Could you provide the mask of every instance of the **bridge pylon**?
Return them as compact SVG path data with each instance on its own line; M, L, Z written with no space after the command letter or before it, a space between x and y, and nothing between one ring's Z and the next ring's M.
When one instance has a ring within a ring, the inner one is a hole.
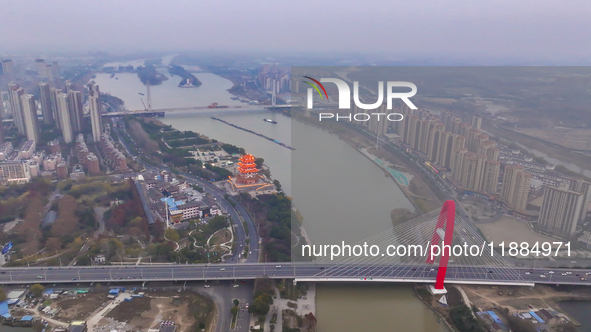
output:
M447 246L452 247L455 219L455 202L452 200L447 200L443 205L438 218L437 223L430 242L431 247L439 245L440 241L443 241L443 245L442 254L439 263L438 271L436 279L435 289L440 290L444 289L444 283L451 249L446 251L445 248ZM426 262L428 264L433 264L434 260L433 256L429 255ZM445 230L442 229L445 225Z

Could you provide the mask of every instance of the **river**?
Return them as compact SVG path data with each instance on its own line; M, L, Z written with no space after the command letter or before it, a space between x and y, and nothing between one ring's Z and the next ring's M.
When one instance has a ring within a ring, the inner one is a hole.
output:
M191 130L221 141L244 147L248 153L265 159L265 164L271 168L272 177L280 181L285 192L293 198L295 204L302 214L304 226L310 237L312 243L327 244L358 241L391 228L390 211L396 208L414 209L392 178L386 176L380 167L334 135L303 123L269 111L249 110L246 104L243 110L219 110L182 111L167 113L162 121L180 130ZM319 332L356 331L371 327L371 331L393 331L392 326L397 326L396 331L429 332L438 330L439 326L433 313L416 298L411 288L406 285L375 284L369 285L338 284L334 285L319 285L317 299L319 326ZM177 76L151 89L154 108L167 108L201 106L216 102L222 105L233 105L241 103L230 99L231 95L226 90L233 85L230 81L214 74L196 73L203 84L199 88L191 89L178 88ZM138 92L146 90L135 74L117 74L118 80L106 74L98 74L95 80L103 92L108 92L124 101L128 109L143 109ZM211 115L281 141L296 148L292 151L267 140L211 119ZM274 119L278 124L263 122L264 117Z
M581 332L591 332L591 317L588 312L591 312L591 302L585 301L565 301L559 303L559 306L568 314L578 321L582 325L577 329Z
M439 323L436 314L417 299L412 288L406 285L392 284L356 284L318 283L316 294L318 323L317 332L339 332L360 331L383 332L427 332L448 331L443 323Z
M535 156L544 158L547 161L555 165L562 165L566 168L570 170L581 174L588 177L591 177L591 170L584 169L574 164L557 159L549 156L545 153L535 149L530 148L520 143L514 142L519 146L531 153Z

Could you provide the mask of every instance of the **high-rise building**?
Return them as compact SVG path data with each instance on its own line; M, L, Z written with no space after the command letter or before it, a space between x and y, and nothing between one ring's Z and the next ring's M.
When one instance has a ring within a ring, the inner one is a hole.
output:
M525 171L523 167L516 165L507 165L505 169L503 177L501 193L501 198L513 209L522 211L526 209L531 179L531 175Z
M470 152L474 152L475 153L477 152L478 142L478 137L482 134L480 130L477 129L472 127L465 123L462 123L469 127L466 131L465 129L466 145L467 149L468 148Z
M41 109L43 117L43 121L45 124L52 125L54 122L54 117L51 96L51 89L48 83L43 82L39 82L40 96L39 101L41 105Z
M61 89L54 88L50 88L50 95L52 112L54 117L54 122L55 126L59 129L61 129L61 123L60 116L58 112L58 96L62 93Z
M486 160L486 156L473 154L475 153L467 152L469 153L464 154L464 159L462 163L462 169L456 178L458 180L461 182L465 189L472 191L480 191L483 177L484 165Z
M74 90L66 84L67 88L68 101L68 105L70 116L70 121L72 129L75 133L79 133L83 131L83 108L82 95L80 91Z
M497 192L498 183L500 168L500 162L495 160L486 160L485 162L483 175L481 187L481 191L490 194L496 194Z
M482 117L480 116L475 116L477 115L473 116L472 115L471 124L472 126L480 130L481 129L482 121Z
M100 140L102 132L102 106L100 100L100 93L98 85L90 84L88 85L89 93L89 111L91 119L91 123L93 140L97 144Z
M2 68L3 74L9 81L13 81L16 79L15 74L14 64L12 60L8 59L2 61Z
M378 109L374 110L368 112L371 116L368 122L369 128L368 128L370 132L374 133L379 136L386 134L389 122L386 117L390 112L390 110L387 110L385 104L381 104Z
M461 149L465 147L465 141L464 137L447 131L442 134L442 138L438 150L438 155L436 161L439 165L453 170L452 163L453 152L458 149Z
M25 128L25 132L27 139L38 143L38 137L39 129L38 125L37 108L36 102L33 95L27 94L21 95L21 100L23 117Z
M463 136L460 132L462 131L460 129L462 122L461 118L457 117L455 117L451 120L450 127L450 132L466 137L465 134Z
M36 59L36 63L38 75L41 78L46 78L47 76L47 67L45 62L44 59Z
M544 196L538 222L538 229L544 232L568 239L574 235L577 225L585 219L587 198L589 194L589 183L586 187L586 192L572 191L566 183L561 183L560 187L544 186Z
M47 64L46 67L46 76L49 81L53 81L54 79L53 71L52 66L53 65Z
M68 95L64 93L59 93L56 95L57 103L57 116L59 120L60 126L62 132L63 138L64 143L71 143L73 140L73 131L72 126L70 120L70 115L68 99Z
M462 148L458 149L455 149L451 155L449 165L450 170L451 168L452 178L459 180L460 178L461 173L463 169L464 156L468 153L469 153L467 148Z
M407 144L409 144L410 145L412 149L417 150L418 148L421 134L422 120L418 115L411 115L409 118L409 122L410 122L408 130L408 135L407 133L408 139Z
M421 135L419 145L418 147L420 152L427 154L428 153L431 142L432 135L436 128L438 123L437 118L433 117L424 120L423 123Z
M24 95L24 89L20 88L18 84L14 82L10 82L8 85L9 93L9 99L11 107L12 115L14 123L18 130L22 134L26 134L25 129L23 117L21 96Z
M58 62L54 61L52 65L52 71L54 79L57 79L60 75L61 74L60 69Z
M591 202L591 183L588 182L581 179L573 179L570 183L569 188L570 190L582 193L585 197L584 198L584 202L583 209L581 212L581 222L585 219L587 212L587 208Z
M434 128L431 130L429 138L429 145L426 153L427 153L429 160L433 162L437 162L438 158L439 151L445 130L445 126L442 122L437 122Z

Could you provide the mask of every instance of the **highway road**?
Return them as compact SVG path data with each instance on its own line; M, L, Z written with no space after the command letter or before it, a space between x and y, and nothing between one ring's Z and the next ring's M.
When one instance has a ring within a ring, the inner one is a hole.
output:
M76 267L48 267L0 268L0 284L65 283L98 282L176 281L195 280L242 280L253 279L265 276L272 278L293 278L297 280L332 281L372 281L395 282L434 282L438 267L425 265L420 266L412 265L401 266L381 265L335 265L315 263L266 263L244 264L227 263L229 264L197 264L187 265L183 264L116 267L112 266ZM540 269L496 267L449 266L447 272L446 282L453 283L529 285L538 284L550 284L591 285L591 275L587 276L588 270L558 269Z

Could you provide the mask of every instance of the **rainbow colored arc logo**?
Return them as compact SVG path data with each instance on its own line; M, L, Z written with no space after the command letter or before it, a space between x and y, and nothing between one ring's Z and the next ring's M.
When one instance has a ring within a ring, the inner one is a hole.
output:
M312 81L318 85L318 86L315 85L310 82L306 81L302 81L305 83L311 86L317 91L321 98L322 99L324 98L319 88L317 87L320 87L324 93L324 97L325 95L327 100L328 100L328 96L326 91L323 85L317 80L311 77L307 76L302 76Z

